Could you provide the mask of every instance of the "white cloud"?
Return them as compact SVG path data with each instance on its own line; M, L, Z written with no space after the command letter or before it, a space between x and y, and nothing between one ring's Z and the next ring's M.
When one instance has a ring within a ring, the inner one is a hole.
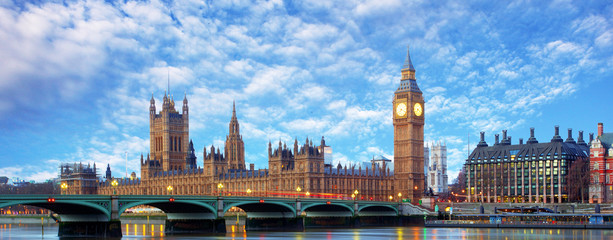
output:
M266 68L255 73L255 76L251 80L251 81L245 89L245 93L249 95L262 95L272 93L281 95L286 93L286 84L295 79L296 75L300 74L299 70L295 67L279 66L273 66L275 67Z
M354 9L355 13L359 16L376 15L388 13L396 10L402 7L402 2L398 0L378 0L380 1L373 0L369 0L371 1L366 1L358 4Z
M613 43L613 30L609 30L598 36L595 40L595 44L600 47L603 48L611 46Z
M153 93L159 108L170 70L170 89L179 103L185 90L188 94L191 135L202 141L222 143L231 113L231 103L235 99L244 139L255 145L265 145L268 139L292 141L294 135L314 135L320 132L334 140L340 159L363 160L373 153L389 151L392 136L390 98L397 86L406 44L410 42L419 83L426 99L426 133L430 139L449 138L450 148L461 149L460 142L466 131L494 131L519 127L558 103L568 97L583 99L578 94L590 87L584 79L610 79L599 75L611 67L609 48L613 41L608 16L600 11L576 11L564 1L559 8L543 9L542 5L524 2L512 6L493 9L479 5L450 2L442 4L409 3L393 0L356 2L303 2L285 6L282 1L254 2L246 1L212 2L188 1L173 3L155 0L147 2L106 3L98 1L61 3L28 3L19 8L8 2L0 3L0 54L6 59L0 67L0 115L18 119L2 127L25 126L48 126L67 119L87 135L82 143L74 143L79 153L69 154L66 149L42 149L66 156L65 161L109 161L121 173L123 158L120 144L131 146L138 151L147 151L148 101ZM561 9L574 14L547 21L538 16L543 12L556 13ZM266 157L259 152L248 154L250 161L258 162ZM509 24L505 19L518 19L517 24ZM41 119L30 125L29 118ZM524 23L521 19L528 19L536 24Z
M287 130L293 133L297 131L299 132L310 133L315 134L322 133L324 129L329 128L330 124L327 120L321 119L309 119L298 119L288 122L283 122L279 124Z

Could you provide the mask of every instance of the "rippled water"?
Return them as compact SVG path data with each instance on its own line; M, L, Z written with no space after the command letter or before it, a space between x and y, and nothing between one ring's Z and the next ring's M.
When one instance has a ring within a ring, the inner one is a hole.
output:
M547 240L552 239L558 240L563 239L613 239L613 230L558 229L511 229L465 228L434 228L412 227L389 227L346 229L309 229L304 232L240 232L217 235L172 235L168 236L163 233L164 226L159 224L123 224L124 239L225 239L229 240L250 239L288 239L311 240L333 240L342 239L361 240L384 239L403 239L426 240L449 239L477 239L481 240L498 239L512 240L531 239ZM56 224L45 225L43 236L41 225L31 224L0 224L0 239L58 239L57 234L58 228Z

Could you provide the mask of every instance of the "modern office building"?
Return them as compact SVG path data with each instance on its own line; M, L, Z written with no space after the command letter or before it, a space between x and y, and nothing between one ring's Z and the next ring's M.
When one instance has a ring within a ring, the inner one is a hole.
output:
M511 137L507 137L506 130L502 130L502 140L499 142L499 135L495 134L495 142L491 147L484 141L484 132L481 132L480 142L467 159L463 169L466 173L467 199L472 202L541 202L560 203L568 201L569 189L568 177L570 169L574 162L579 160L588 161L590 149L583 139L583 132L580 130L577 142L572 137L572 130L568 129L568 137L565 141L559 135L559 127L555 125L555 133L551 141L540 144L534 136L534 127L530 131L530 138L524 143L521 138L518 144L511 144Z

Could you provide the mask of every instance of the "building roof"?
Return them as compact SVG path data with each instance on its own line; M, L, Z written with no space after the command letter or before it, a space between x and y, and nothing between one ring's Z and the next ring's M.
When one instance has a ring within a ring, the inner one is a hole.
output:
M490 146L483 146L475 148L468 158L466 163L475 163L470 160L499 159L511 159L512 161L516 159L521 160L527 157L538 157L542 156L545 157L550 156L552 160L555 158L564 159L580 157L585 158L589 157L589 149L587 146L573 143L554 141L555 142L526 144L508 145L501 145L501 144Z
M400 85L396 91L396 93L401 92L413 92L422 93L417 84L416 80L414 79L403 79L405 80L401 80Z
M605 149L608 149L613 147L613 133L603 133L602 135L598 137L602 144Z

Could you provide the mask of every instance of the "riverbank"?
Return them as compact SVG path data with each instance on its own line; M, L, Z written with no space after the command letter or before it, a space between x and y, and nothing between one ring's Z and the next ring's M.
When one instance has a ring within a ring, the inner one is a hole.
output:
M548 223L526 222L498 223L488 223L466 220L431 220L425 222L425 227L430 228L511 228L534 229L613 229L613 224L600 224L578 223L567 223L563 222L559 223Z

